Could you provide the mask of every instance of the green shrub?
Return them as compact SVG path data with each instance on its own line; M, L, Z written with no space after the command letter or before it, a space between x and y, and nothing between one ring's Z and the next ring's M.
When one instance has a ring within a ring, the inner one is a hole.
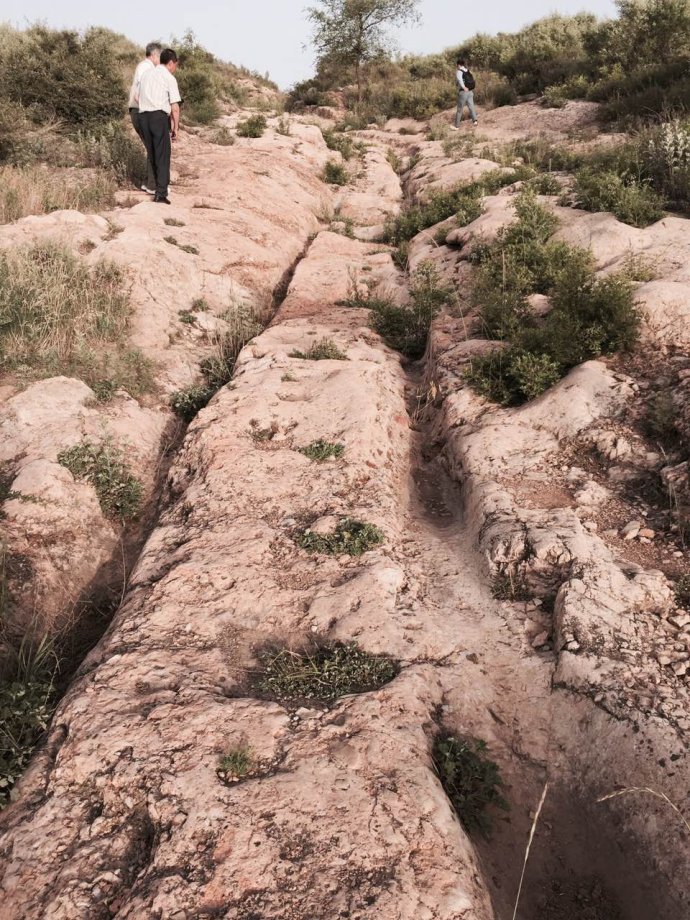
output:
M116 447L108 437L97 444L86 440L68 449L62 451L58 456L58 462L69 470L76 479L83 479L89 482L95 489L101 508L106 516L119 518L123 521L137 517L140 510L142 497L142 485L129 471L123 451Z
M690 211L690 122L676 119L651 130L647 135L643 134L640 140L641 156L643 160L645 173L658 193L664 196L670 206Z
M341 186L347 185L349 179L349 175L344 165L335 161L330 161L326 163L323 175L324 181L330 184Z
M397 218L387 222L384 232L385 241L395 245L410 240L420 232L457 214L459 223L463 225L472 221L481 214L481 197L491 194L523 177L519 170L507 173L497 170L483 176L476 182L447 191L434 192L425 203L409 206L403 210Z
M339 459L344 454L345 446L341 443L334 443L321 439L312 442L308 445L299 449L299 452L303 454L313 461L323 462L332 458Z
M22 33L15 33L16 40L9 43L0 59L0 83L3 95L11 101L30 109L35 120L42 123L58 119L68 126L78 126L111 121L124 115L127 93L117 69L113 67L112 54L108 52L108 41L113 34L91 28L82 37L77 32L52 30L42 25L34 25Z
M301 547L309 552L328 555L338 555L345 554L353 556L360 556L372 548L381 544L385 541L385 536L380 529L371 524L365 523L349 518L341 519L332 534L318 534L308 529L299 537L298 542Z
M184 389L176 391L171 395L170 402L171 407L177 416L187 422L191 421L209 402L216 391L208 386L203 384L194 384Z
M11 790L23 773L41 737L47 728L55 706L54 680L57 664L51 643L45 640L36 646L26 637L19 647L4 664L3 673L0 679L0 810L8 804Z
M486 836L490 832L492 824L490 810L497 808L507 811L509 807L501 791L503 785L497 765L488 757L486 743L478 739L457 737L447 734L436 738L433 749L433 762L444 790L465 829L469 832L478 831Z
M349 160L353 158L357 152L360 152L363 145L355 141L352 137L345 133L332 130L326 130L322 132L325 143L330 150L340 152L344 160Z
M410 286L411 302L409 306L399 306L388 300L371 299L364 304L372 309L371 324L375 331L379 333L388 346L397 350L410 359L418 359L425 353L431 322L440 309L449 302L453 295L453 291L441 283L438 273L432 263L423 262L412 275Z
M259 138L263 136L267 126L266 117L260 114L256 114L237 124L236 132L239 137L248 138Z
M478 255L479 266L472 295L481 312L487 334L506 340L508 347L472 360L466 375L470 384L483 395L502 404L513 405L535 397L551 386L570 369L585 360L631 347L637 339L640 317L634 298L634 287L627 272L599 278L595 274L590 253L550 239L557 223L553 214L539 204L532 190L526 188L515 201L518 220L501 231L496 240ZM551 311L539 320L529 309L528 296L534 293L549 295Z
M328 705L345 695L374 691L393 680L399 671L397 665L387 657L370 655L353 644L334 643L330 644L315 644L301 651L283 648L265 650L259 656L260 668L253 681L254 688L281 701L317 701Z
M612 213L622 222L638 227L645 227L659 220L663 215L663 199L647 184L632 180L627 181L618 174L612 171L600 172L591 168L584 168L577 173L574 193L577 206L589 211L607 211Z
M538 195L551 196L560 194L561 190L561 185L555 176L549 173L545 173L528 180L526 184Z
M348 360L345 352L341 350L333 340L325 337L316 342L305 352L297 350L293 351L290 356L291 357L314 361L325 360Z
M690 575L687 574L680 577L676 583L674 592L676 604L680 607L684 609L690 610Z

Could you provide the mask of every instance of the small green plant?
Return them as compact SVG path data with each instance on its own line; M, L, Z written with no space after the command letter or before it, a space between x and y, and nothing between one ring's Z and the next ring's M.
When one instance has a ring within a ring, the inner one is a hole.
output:
M178 311L178 315L180 322L184 324L193 325L195 321L195 317L194 313L188 310L183 309Z
M131 473L125 461L123 452L107 438L97 444L87 440L63 451L58 456L58 462L69 470L76 479L84 479L94 487L102 510L108 517L117 517L124 521L136 517L140 511L142 496L142 485Z
M393 680L399 671L396 663L386 657L370 655L353 644L330 643L314 644L302 651L283 648L265 650L259 656L260 668L252 683L255 689L282 701L313 700L330 705L342 696L376 690Z
M319 439L312 442L308 445L299 449L299 452L303 454L313 461L322 462L332 459L339 459L344 454L345 446L341 443L335 443Z
M256 763L251 749L246 746L240 746L231 750L224 756L219 761L217 769L218 774L226 781L237 782L247 777L255 767Z
M325 182L334 185L343 186L347 184L349 180L349 175L344 165L332 160L327 162L324 169L323 178Z
M170 398L170 404L172 409L178 417L187 422L191 421L209 402L216 391L208 386L203 384L195 384L173 393Z
M624 177L613 171L601 171L592 167L587 167L577 172L574 192L576 205L589 211L609 211L621 221L636 227L645 227L659 220L663 215L663 198L649 185L631 177Z
M179 220L175 218L168 218L164 219L165 226L178 227L183 227L186 225L184 221Z
M267 122L265 116L261 114L257 114L251 116L244 121L238 123L236 130L238 136L245 138L259 138L263 136L267 126Z
M291 372L287 370L281 377L281 382L296 382L298 378Z
M191 306L191 309L196 312L204 312L209 310L209 305L206 299L202 297L193 299Z
M316 342L305 352L297 350L293 351L290 356L291 357L315 361L326 360L348 360L345 352L341 350L333 340L325 337Z
M335 151L340 152L344 160L351 160L358 152L362 152L364 148L362 144L353 140L348 134L334 130L332 131L323 131L323 137L326 144L329 149Z
M527 185L538 195L551 196L560 195L562 188L561 184L553 174L549 173L543 173L527 181Z
M199 250L195 246L188 244L182 244L178 247L185 252L194 255L199 255Z
M671 389L662 389L654 394L647 405L647 409L644 421L644 426L648 435L666 449L677 447L680 440L680 433L678 427L678 410Z
M164 241L171 245L178 247L179 245L178 241L176 237L172 235L169 235L164 237Z
M444 790L465 829L469 832L477 831L486 837L491 830L492 822L489 810L497 808L508 811L509 805L501 793L502 782L497 764L488 757L486 743L478 739L445 734L436 739L433 749L433 762Z
M318 534L307 528L298 538L298 544L308 552L329 555L341 555L360 556L375 547L385 542L385 536L381 530L374 525L349 518L345 518L340 520L332 534Z

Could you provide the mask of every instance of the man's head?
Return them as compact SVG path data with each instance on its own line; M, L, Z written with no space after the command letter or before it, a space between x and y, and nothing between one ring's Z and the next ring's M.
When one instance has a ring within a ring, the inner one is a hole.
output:
M156 66L160 61L162 47L158 42L152 42L146 45L146 58L151 60Z
M465 59L458 59L457 62L457 66L458 68L465 67L466 63Z
M160 56L160 63L167 68L173 75L177 69L178 60L175 51L171 49L165 49Z

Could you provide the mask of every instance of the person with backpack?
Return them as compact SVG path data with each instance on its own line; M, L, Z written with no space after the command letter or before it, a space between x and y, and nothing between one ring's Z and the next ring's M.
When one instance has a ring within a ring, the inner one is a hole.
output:
M458 130L463 116L465 106L467 106L473 125L477 126L477 115L474 103L474 90L476 86L476 82L474 77L468 68L464 59L459 59L457 62L456 81L458 86L458 96L457 109L454 130Z

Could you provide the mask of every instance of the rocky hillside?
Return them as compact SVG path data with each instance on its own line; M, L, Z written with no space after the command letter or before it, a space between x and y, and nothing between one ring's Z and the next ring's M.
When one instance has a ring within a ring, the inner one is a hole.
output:
M687 569L688 223L638 198L613 201L625 223L585 196L583 169L602 174L601 158L617 139L597 134L594 103L572 102L555 111L530 103L484 114L479 134L447 132L448 113L429 124L405 120L348 132L324 116L223 115L216 126L184 131L176 150L171 209L120 193L121 206L89 215L66 209L0 226L7 356L0 395L4 546L2 586L4 662L2 778L9 802L0 816L0 918L332 918L508 920L513 915L528 835L536 827L517 915L525 920L678 918L687 912L690 595ZM73 338L37 322L30 309L50 281L54 305L68 304Z

